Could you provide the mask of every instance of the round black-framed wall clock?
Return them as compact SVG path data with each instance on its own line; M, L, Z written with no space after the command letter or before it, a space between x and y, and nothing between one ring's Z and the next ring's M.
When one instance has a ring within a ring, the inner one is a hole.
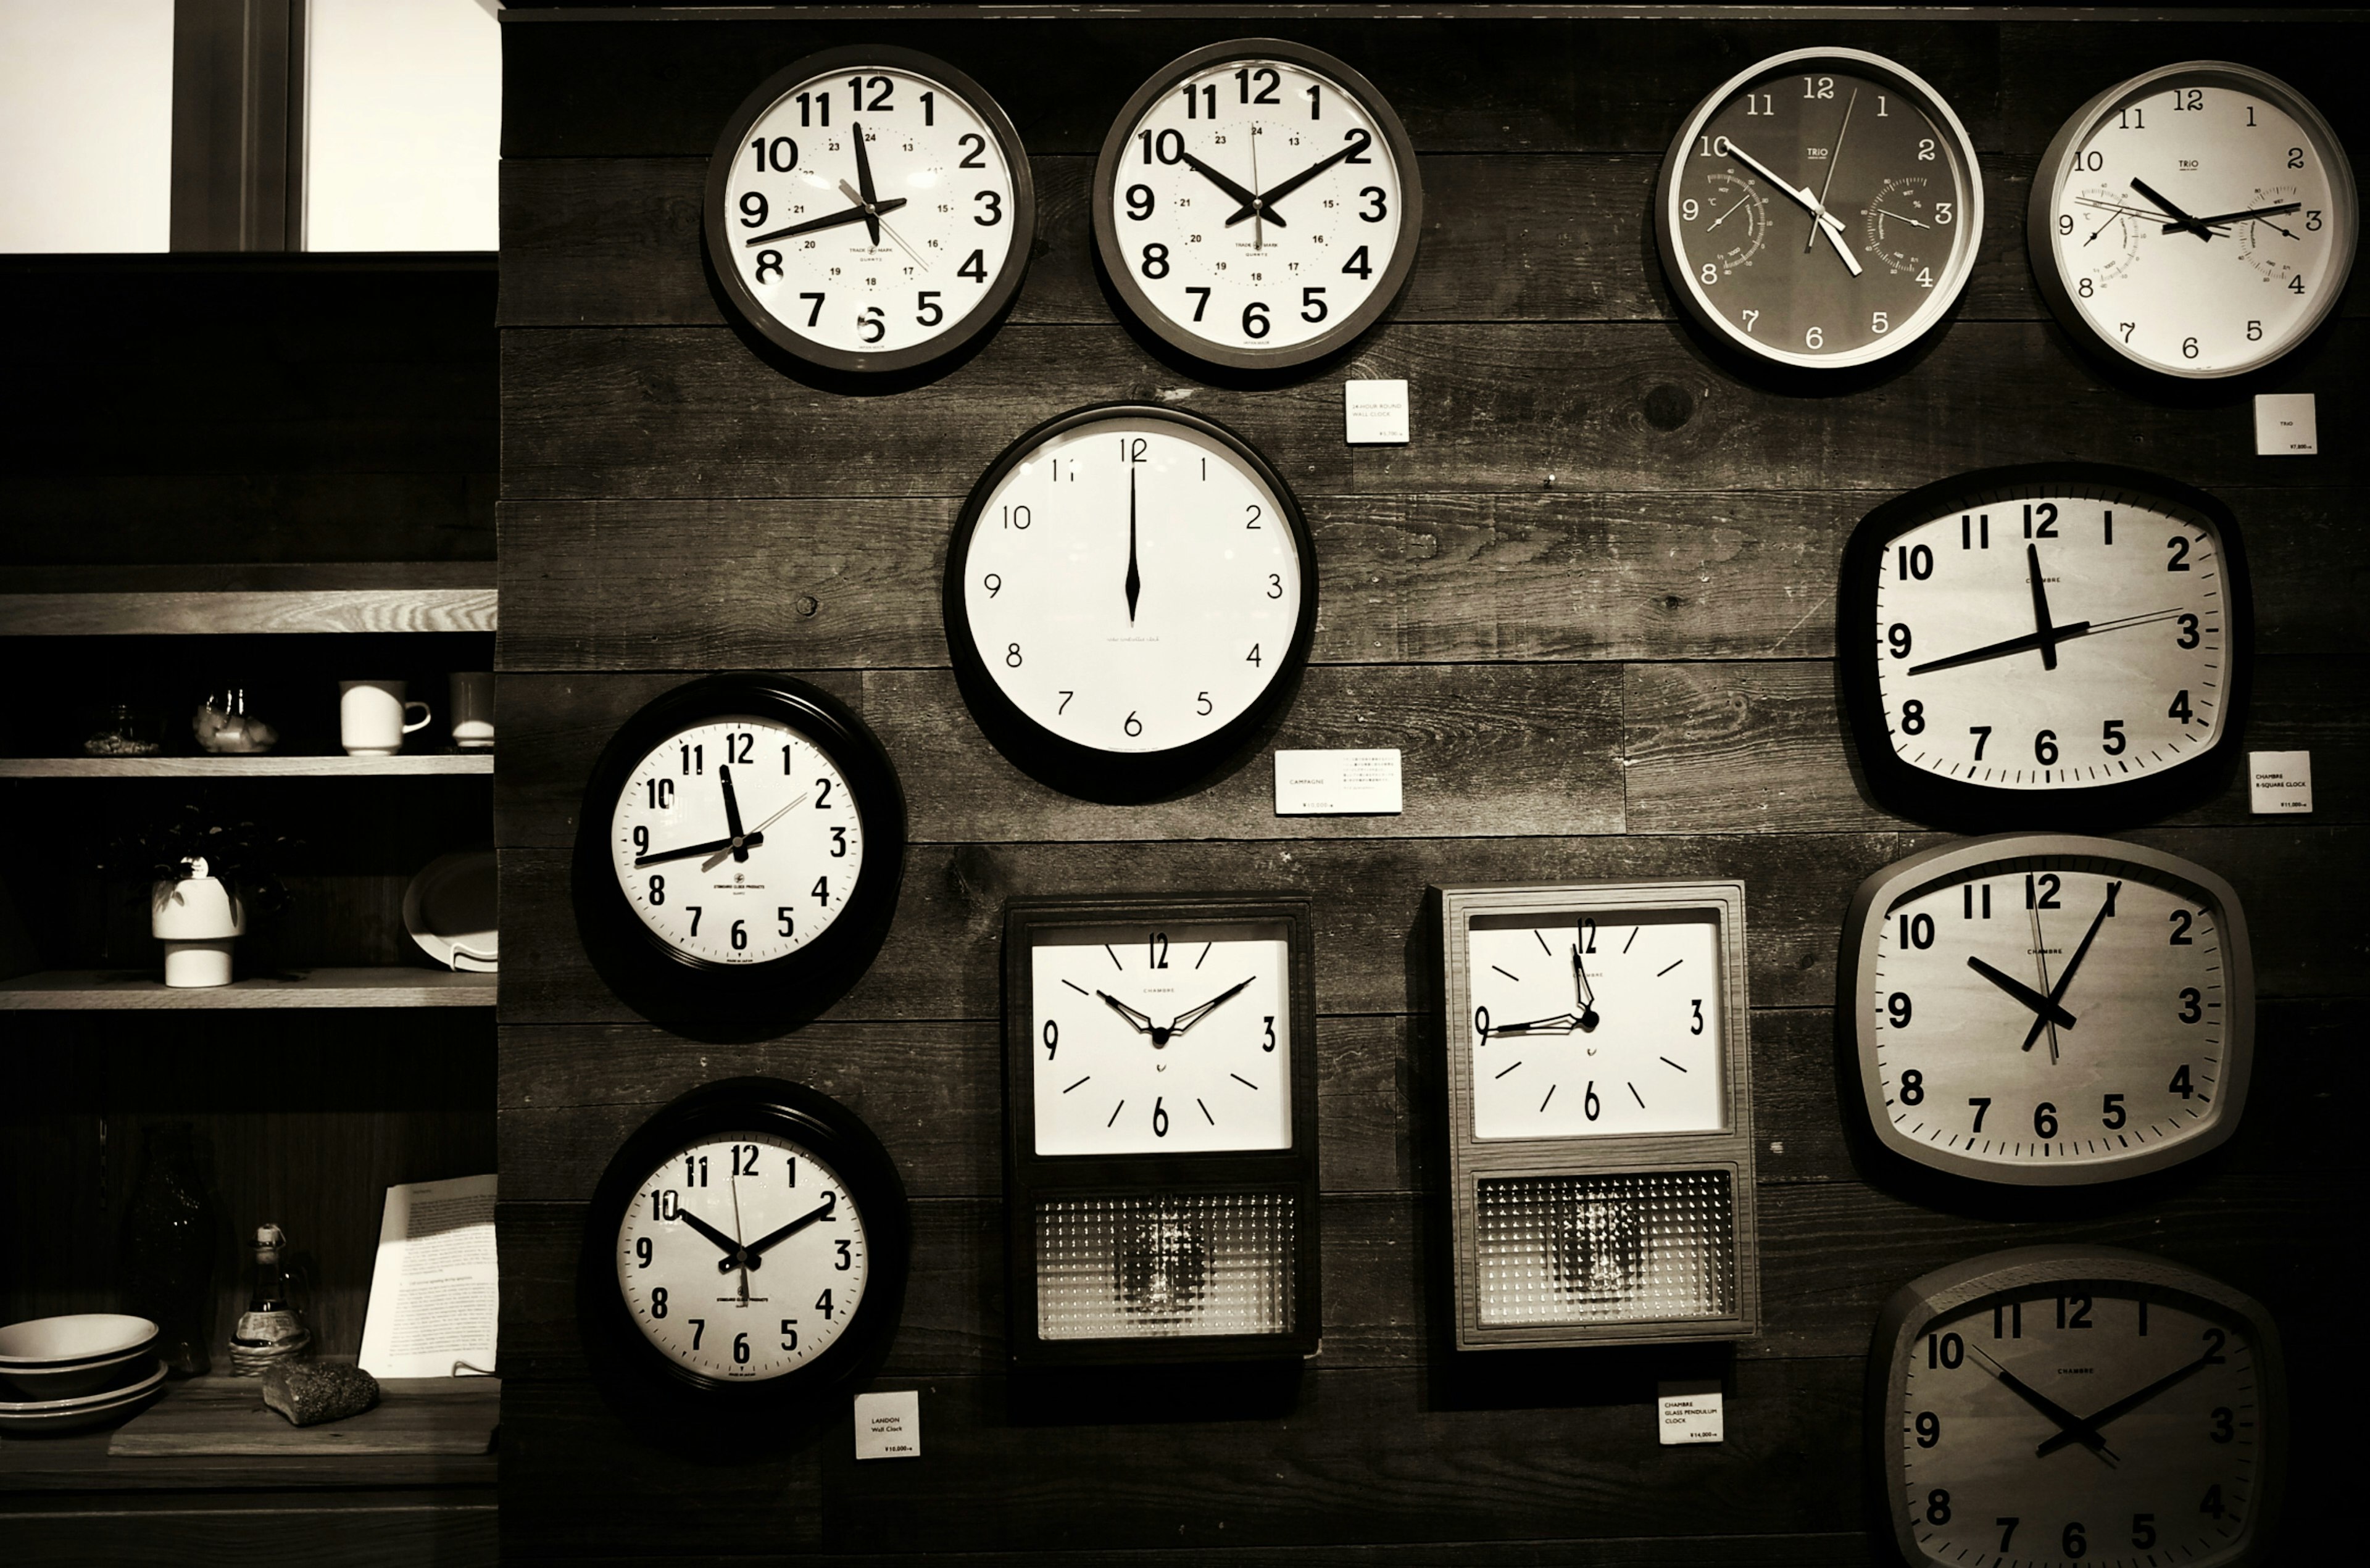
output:
M1049 420L1018 439L982 475L962 509L949 552L943 596L947 633L958 681L984 730L1017 763L1058 788L1096 798L1139 798L1185 788L1244 743L1294 691L1314 635L1317 587L1313 543L1299 506L1277 468L1241 436L1211 419L1165 406L1117 403L1084 407Z
M596 967L627 1002L654 1016L756 1022L797 1018L841 989L869 961L895 908L905 851L905 801L892 764L867 726L830 693L781 675L750 673L710 676L663 693L623 724L601 753L585 789L571 871L578 925Z
M631 1135L609 1162L588 1211L579 1268L579 1316L596 1343L648 1388L723 1410L772 1411L851 1383L875 1368L898 1324L907 1279L911 1230L907 1196L892 1160L864 1123L833 1098L802 1085L760 1077L708 1083L672 1102Z
M1881 1310L1869 1359L1868 1441L1875 1487L1902 1561L1915 1568L1993 1564L2034 1568L2160 1563L2233 1568L2266 1562L2285 1480L2287 1396L2280 1336L2272 1317L2250 1297L2198 1271L2139 1253L2106 1247L2036 1246L1997 1252L1929 1273L1902 1288Z
M1344 348L1375 322L1398 296L1415 261L1422 217L1422 185L1410 139L1386 99L1360 72L1325 52L1271 38L1216 42L1175 59L1131 96L1106 135L1095 174L1092 217L1100 260L1126 311L1167 344L1204 362L1240 372L1309 364Z
M1952 1176L2007 1185L2062 1186L2119 1181L2189 1161L2226 1142L2245 1113L2254 1045L2255 975L2245 914L2230 884L2203 866L2158 850L2108 839L2042 833L1997 835L1945 844L1882 868L1858 888L1846 921L1837 1015L1858 1063L1865 1112L1880 1144L1904 1159Z
M1985 216L1982 171L1969 132L1939 92L1903 65L1871 52L1816 47L1774 55L1737 74L1697 105L1683 122L1662 165L1656 198L1656 233L1664 268L1678 303L1719 343L1764 363L1812 371L1865 366L1905 352L1942 325L1964 291L1979 249Z
M710 159L703 225L709 257L730 307L778 349L827 371L865 375L907 371L958 351L996 321L1018 292L1030 260L1035 223L1034 183L1025 150L1002 107L965 74L928 55L881 44L827 50L793 63L754 89L728 120Z
M2251 590L2241 532L2228 507L2196 488L2137 470L2091 464L2044 464L1973 472L1927 486L1879 506L1859 523L1844 551L1838 639L1844 704L1870 790L1886 807L1920 820L1987 826L2073 825L2148 817L2202 797L2224 782L2242 746L2252 668Z
M2284 82L2256 68L2230 62L2192 61L2162 66L2111 86L2080 108L2057 132L2039 165L2029 204L2027 240L2036 280L2062 326L2077 340L2145 370L2190 381L2242 375L2275 362L2308 338L2331 314L2345 288L2358 239L2358 204L2353 172L2341 143L2319 110Z

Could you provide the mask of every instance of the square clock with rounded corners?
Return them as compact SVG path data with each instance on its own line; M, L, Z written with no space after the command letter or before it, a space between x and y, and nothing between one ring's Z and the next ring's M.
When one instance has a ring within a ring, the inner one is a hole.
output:
M2101 1247L2039 1246L2001 1251L1932 1272L1904 1286L1882 1309L1870 1354L1869 1452L1895 1549L1912 1568L1983 1564L2067 1568L2085 1563L2227 1568L2264 1562L2284 1480L2286 1400L2280 1337L2268 1313L2249 1297L2197 1271L2139 1253Z
M1903 1158L1950 1174L1990 1183L2050 1186L2103 1183L2160 1170L2216 1148L2236 1129L2246 1102L2254 1033L2254 973L2246 924L2235 890L2221 877L2186 859L2134 843L2060 834L2006 834L1950 844L1902 860L1863 882L1847 913L1837 1015L1856 1054L1867 1116L1881 1143Z
M1758 1326L1743 885L1720 881L1439 887L1458 1348L1480 1349L1749 1336Z

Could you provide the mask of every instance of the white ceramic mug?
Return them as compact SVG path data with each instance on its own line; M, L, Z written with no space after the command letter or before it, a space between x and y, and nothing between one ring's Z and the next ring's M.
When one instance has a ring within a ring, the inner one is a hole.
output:
M454 672L450 678L450 712L452 738L456 747L472 750L491 748L495 742L494 704L494 675L490 672Z
M407 682L401 681L362 680L340 681L340 732L343 748L351 755L393 755L401 750L404 736L428 725L431 715L426 703L406 700ZM419 710L417 719L408 717L413 708Z

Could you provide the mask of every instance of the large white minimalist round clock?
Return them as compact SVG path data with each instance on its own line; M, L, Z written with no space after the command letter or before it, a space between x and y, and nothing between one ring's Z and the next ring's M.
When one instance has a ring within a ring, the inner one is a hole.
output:
M2043 293L2068 331L2146 369L2185 379L2233 376L2263 367L2295 349L2331 313L2344 289L2355 248L2358 216L2353 173L2342 147L2318 110L2283 82L2249 66L2199 60L2164 66L2119 84L2089 101L2064 125L2044 155L2032 188L2027 231L2033 268Z
M1028 432L991 466L967 502L949 551L944 596L948 635L959 677L983 726L1018 761L1078 793L1175 787L1237 745L1288 691L1314 632L1317 588L1312 548L1299 508L1277 471L1239 436L1207 419L1158 406L1112 405L1078 409Z

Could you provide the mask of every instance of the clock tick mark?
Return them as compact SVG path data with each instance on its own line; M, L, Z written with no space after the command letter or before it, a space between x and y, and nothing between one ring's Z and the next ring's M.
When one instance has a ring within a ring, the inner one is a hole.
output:
M1206 1105L1198 1096L1196 1102L1197 1106L1201 1108L1209 1125L1214 1127L1214 1119L1211 1115Z
M1493 1080L1501 1080L1523 1064L1519 1059L1493 1076Z
M1090 1080L1091 1074L1080 1078L1061 1092L1065 1094L1087 1082Z
M1684 963L1684 958L1678 960L1674 960L1673 964L1657 972L1656 978L1660 978L1674 969Z
M1646 1108L1645 1104L1633 1084L1626 1082L1626 1085L1639 1106L1641 1110Z
M1257 1091L1259 1086L1248 1080L1243 1078L1238 1074L1230 1073L1229 1076L1238 1082L1242 1083L1247 1087Z
M1662 1057L1660 1059L1685 1074L1687 1070L1685 1068L1666 1057Z
M1556 1091L1557 1085L1552 1085L1541 1103L1539 1111L1542 1115Z
M1124 973L1124 967L1109 944L1102 944L1107 954L1119 970Z
M1115 1123L1117 1118L1123 1107L1125 1103L1123 1098L1114 1108L1110 1117L1106 1124L1107 1129Z
M1493 964L1490 967L1494 970L1511 980L1520 983L1520 977L1514 975L1500 967Z
M1625 944L1621 953L1625 956L1634 943L1642 927L1633 927L1629 939Z
M1086 989L1064 978L1062 983L1084 996L1092 995Z
M1201 967L1212 949L1214 943L1205 943L1204 949L1193 967L1197 971Z
M1535 928L1534 934L1543 952L1552 956L1552 951L1546 943L1543 933Z

